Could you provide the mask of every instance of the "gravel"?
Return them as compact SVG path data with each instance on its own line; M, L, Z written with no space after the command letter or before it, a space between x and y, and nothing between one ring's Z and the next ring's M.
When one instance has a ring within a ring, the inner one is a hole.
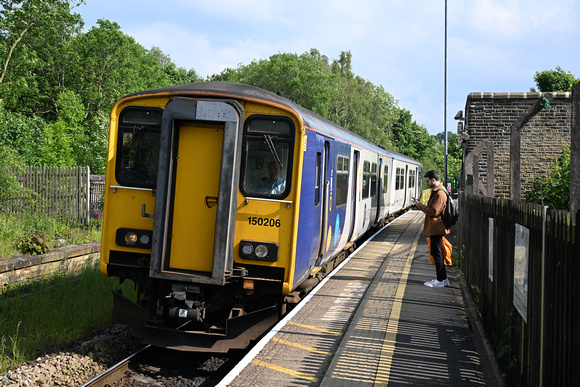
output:
M140 340L130 336L129 328L123 325L116 324L94 332L70 346L66 351L48 354L0 376L0 386L81 386L103 372L143 347ZM122 379L112 385L113 387L122 386L140 387L147 386L179 387L184 386L213 386L227 373L229 367L237 362L242 355L226 356L211 356L176 351L173 355L161 352L154 356L156 360L148 365L142 365L140 369L135 371L128 371Z
M143 346L138 340L130 336L128 327L118 324L96 331L74 344L66 351L46 355L7 373L0 377L0 386L80 386L110 367L131 354Z

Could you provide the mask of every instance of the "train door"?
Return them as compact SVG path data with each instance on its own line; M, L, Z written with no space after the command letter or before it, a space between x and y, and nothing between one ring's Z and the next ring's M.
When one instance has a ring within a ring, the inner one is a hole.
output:
M382 179L381 174L383 163L383 159L379 157L377 172L376 170L377 189L376 187L377 203L377 212L376 214L375 223L378 223L380 220L383 212L380 208L384 205L383 200L382 188L383 184L384 184Z
M321 164L318 176L319 174L320 201L320 236L317 265L319 263L325 251L325 243L327 236L329 213L329 209L331 198L331 186L330 188L331 181L330 176L331 172L329 164L330 164L330 143L327 139L323 141L317 141L321 160Z
M409 167L408 165L405 165L405 169L404 190L404 202L403 207L407 207L411 201L409 191L410 174Z
M152 249L151 276L159 278L188 280L223 285L227 273L231 273L233 265L233 240L238 186L231 181L239 181L239 171L241 148L241 119L243 111L239 105L222 102L209 102L183 98L174 98L166 107L163 118Z
M211 272L212 268L213 248L215 233L219 181L223 136L223 125L207 123L183 122L176 127L176 134L178 138L176 157L174 200L170 213L172 220L170 224L171 234L169 245L171 252L168 263L168 268L206 272ZM192 251L191 246L195 246L195 259L192 259Z
M370 203L371 209L370 207L369 221L371 224L375 224L379 213L378 208L378 202L379 204L378 195L378 168L377 164L374 160L370 165L369 177L370 179L370 196L371 200Z
M416 198L419 199L422 197L422 177L423 179L422 173L422 169L420 166L416 168L417 173L416 178L416 191L417 193Z
M358 195L359 177L358 173L359 167L360 151L353 151L353 159L351 165L351 177L350 181L351 193L351 201L350 205L351 211L351 220L352 218L350 233L348 240L349 242L353 241L354 232L357 227L357 211Z
M392 194L393 190L393 185L389 178L391 178L389 174L390 168L392 171L392 159L385 161L383 172L383 195L385 207L385 214L392 214L393 212L391 208L393 204Z

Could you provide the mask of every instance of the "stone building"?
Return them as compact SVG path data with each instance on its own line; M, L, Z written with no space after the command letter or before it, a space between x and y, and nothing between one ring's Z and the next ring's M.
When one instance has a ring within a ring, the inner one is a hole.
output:
M555 93L528 92L512 93L474 93L468 95L465 107L465 115L461 110L455 117L458 121L458 133L460 137L460 145L464 152L464 161L462 171L462 188L471 193L502 198L511 198L510 185L510 132L519 130L520 139L520 173L522 198L529 186L529 179L539 175L547 175L551 167L564 147L569 146L571 139L571 117L572 93L563 92Z

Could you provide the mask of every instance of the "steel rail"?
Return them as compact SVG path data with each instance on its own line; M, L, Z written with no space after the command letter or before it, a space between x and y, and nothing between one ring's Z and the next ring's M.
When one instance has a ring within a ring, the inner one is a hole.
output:
M125 372L130 369L130 363L139 355L146 350L152 346L148 345L121 361L86 383L81 386L84 387L103 387L111 384L120 379L124 376Z

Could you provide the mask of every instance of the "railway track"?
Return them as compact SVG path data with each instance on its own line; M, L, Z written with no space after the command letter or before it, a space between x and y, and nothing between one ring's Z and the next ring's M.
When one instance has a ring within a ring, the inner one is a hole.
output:
M139 358L143 353L151 348L151 344L138 351L126 358L96 377L84 384L83 387L102 387L113 384L125 376L126 372L132 370L139 362Z
M119 362L112 367L83 385L87 387L108 386L112 387L157 385L167 387L194 386L211 386L217 384L243 357L248 351L234 351L227 354L213 355L215 354L184 352L165 349L152 346L148 346Z

